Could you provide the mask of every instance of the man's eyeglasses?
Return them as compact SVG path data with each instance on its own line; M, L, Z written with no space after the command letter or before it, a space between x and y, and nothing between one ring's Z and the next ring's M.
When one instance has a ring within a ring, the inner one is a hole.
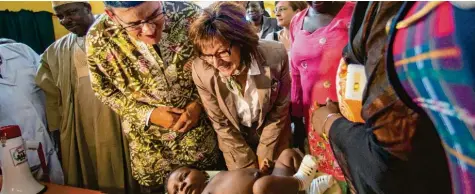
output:
M229 57L231 55L232 43L227 50L216 52L215 54L211 54L207 55L201 54L200 53L199 58L206 62L210 64L213 64L214 58L219 59L221 59Z
M274 13L277 14L284 11L288 10L288 8L286 7L277 7L274 9Z
M162 19L165 15L165 11L161 9L159 8L150 16L146 19L138 22L135 22L135 24L131 24L126 26L122 25L121 24L122 28L123 28L128 31L139 31L143 29L144 24L151 24L155 26L158 20ZM127 23L125 22L116 15L116 18L122 23ZM160 11L158 10L160 9Z

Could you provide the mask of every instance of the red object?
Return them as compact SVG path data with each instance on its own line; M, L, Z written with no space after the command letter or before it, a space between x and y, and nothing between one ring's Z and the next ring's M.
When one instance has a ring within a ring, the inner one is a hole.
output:
M10 126L5 126L0 128L0 139L4 137L6 137L6 139L10 139L18 137L22 136L21 135L21 131L18 125L8 125Z
M1 138L6 137L6 139L10 139L18 137L22 136L21 135L21 130L19 126L17 125L8 125L10 126L6 126L0 127L0 141L1 139ZM45 153L44 155L42 144L40 143L38 148L37 151L38 156L40 160L42 170L43 170L44 175L43 175L48 182L50 181L49 172L49 171L46 164ZM0 175L2 175L2 172L0 168Z
M321 137L309 126L308 138L310 150L311 155L315 156L318 160L319 163L317 168L321 172L332 175L336 179L340 181L345 181L344 175L338 163L335 158L330 144L328 140ZM319 109L315 102L310 110L310 116L313 110Z

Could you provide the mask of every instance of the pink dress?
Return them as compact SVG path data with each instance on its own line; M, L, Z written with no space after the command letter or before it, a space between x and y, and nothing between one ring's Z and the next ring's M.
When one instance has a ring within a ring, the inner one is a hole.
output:
M337 69L342 56L342 52L348 41L348 29L354 5L352 2L347 2L333 20L325 27L320 28L312 33L303 30L303 21L308 12L308 8L300 12L294 16L290 24L291 56L291 68L292 84L291 95L292 107L291 112L293 116L308 118L308 111L311 104L311 95L313 86L327 90L326 94L319 95L316 100L321 104L325 103L326 98L329 97L333 100L337 101L335 82Z
M309 9L307 9L297 14L293 19L290 25L290 38L292 43L291 50L291 65L292 85L291 98L292 102L291 111L293 116L305 117L307 131L311 154L318 158L319 162L318 171L333 175L338 180L343 181L344 177L341 169L335 159L328 140L323 139L314 132L309 124L308 125L311 112L310 108L315 104L325 104L327 96L334 101L338 101L336 89L336 76L343 49L348 42L348 28L355 3L347 2L333 20L326 27L320 28L312 33L302 30L303 25L303 21Z

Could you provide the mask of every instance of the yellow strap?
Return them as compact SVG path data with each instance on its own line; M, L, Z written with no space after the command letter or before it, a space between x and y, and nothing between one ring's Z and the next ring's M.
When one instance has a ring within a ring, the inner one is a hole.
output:
M401 21L396 25L396 29L400 29L408 27L408 26L417 21L421 18L426 15L440 4L445 3L442 1L438 1L436 2L429 2L421 9L414 14L407 18Z

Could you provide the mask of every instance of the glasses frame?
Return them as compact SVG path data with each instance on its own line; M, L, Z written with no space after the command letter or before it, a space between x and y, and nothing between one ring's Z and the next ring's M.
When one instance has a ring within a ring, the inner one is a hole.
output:
M131 31L132 32L136 31L140 31L142 30L144 25L146 24L150 24L154 25L155 28L157 24L153 23L158 20L160 16L164 17L166 13L162 6L161 12L158 13L155 17L140 21L140 23L136 24L129 25L125 26L123 24L127 23L125 22L117 15L114 16L121 22L120 26L127 31ZM160 9L159 7L156 11ZM155 14L155 11L154 12Z
M286 11L290 9L291 8L287 7L279 6L281 7L276 7L274 10L274 14L276 14L280 13L284 11Z
M232 52L231 53L233 45L232 43L231 43L228 49L223 51L217 52L215 54L205 55L201 53L198 57L202 60L206 62L207 63L212 64L214 60L214 58L222 60L225 57L227 57L231 56ZM228 54L228 56L221 56L223 52ZM205 57L212 57L211 60L206 59Z

